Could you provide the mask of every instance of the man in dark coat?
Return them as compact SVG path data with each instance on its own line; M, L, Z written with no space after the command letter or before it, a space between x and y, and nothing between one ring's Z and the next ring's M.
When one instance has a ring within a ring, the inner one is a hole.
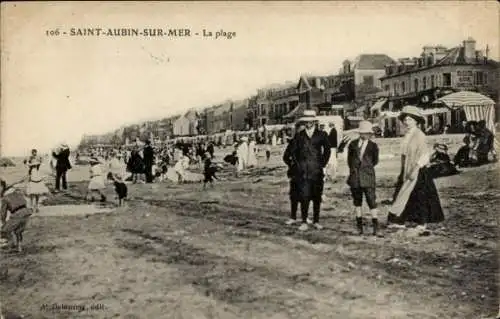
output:
M290 174L296 183L297 189L293 192L301 206L302 224L299 229L303 231L307 230L308 211L310 202L313 201L313 226L317 229L323 229L319 222L320 206L322 198L324 182L324 169L329 159L331 151L326 132L318 130L315 126L316 118L315 112L311 110L305 110L303 117L298 120L305 123L305 129L297 133L296 137L291 141L284 156L284 160L288 167L291 168Z
M62 144L57 152L51 153L56 160L55 170L56 168L56 175L55 188L56 192L60 191L61 183L62 181L62 188L67 191L67 180L66 175L68 170L72 168L70 161L69 162L70 152L69 148L66 144Z
M349 176L346 183L350 186L354 207L355 205L356 222L359 234L363 234L362 208L363 194L367 203L372 215L373 231L373 235L377 235L378 225L376 194L376 186L375 167L378 163L379 159L379 149L376 143L369 139L373 132L372 124L367 121L360 122L359 131L360 137L349 142L347 161L349 168ZM339 147L339 152L342 152L345 145L348 140L344 140Z
M291 146L295 144L292 141L296 138L297 134L305 128L303 124L297 121L296 126L296 132L294 136L287 142L289 142L283 156L283 160L288 166L287 176L289 179L290 185L289 194L291 206L291 211L289 220L285 221L287 225L292 225L297 223L297 213L299 202L297 191L299 190L299 183L300 181L297 177L296 171L297 165L291 153ZM269 155L270 157L270 150Z
M154 162L154 151L150 141L146 140L145 144L146 144L143 150L143 157L144 167L145 171L144 171L146 179L146 183L152 183L153 181L153 174L152 169Z

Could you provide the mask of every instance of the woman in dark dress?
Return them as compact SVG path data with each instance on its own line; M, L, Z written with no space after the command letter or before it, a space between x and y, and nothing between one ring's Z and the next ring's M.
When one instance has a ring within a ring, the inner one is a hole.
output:
M402 142L401 151L401 172L398 179L401 186L395 197L395 200L390 210L388 218L388 222L394 224L403 224L406 222L413 222L419 224L418 229L425 232L426 224L442 222L444 220L444 216L439 197L435 184L428 166L430 157L430 152L427 147L424 133L420 129L418 125L424 121L419 109L413 106L406 106L401 113L400 118L408 128L407 132Z
M139 153L135 148L134 150L132 150L130 158L127 164L127 169L132 175L131 179L133 183L136 183L140 174L144 174L144 163L142 158Z

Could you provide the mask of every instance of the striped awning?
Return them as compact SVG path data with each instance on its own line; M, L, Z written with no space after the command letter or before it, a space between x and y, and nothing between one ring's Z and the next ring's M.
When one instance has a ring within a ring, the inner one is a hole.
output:
M433 104L439 104L441 103L446 105L449 107L453 108L469 106L484 106L493 105L496 103L492 99L486 96L476 92L466 91L462 91L450 94L449 94L440 98L436 100Z

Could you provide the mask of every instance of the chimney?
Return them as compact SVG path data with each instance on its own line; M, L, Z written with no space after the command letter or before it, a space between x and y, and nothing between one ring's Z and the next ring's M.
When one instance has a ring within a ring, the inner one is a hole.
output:
M468 39L463 41L464 53L464 57L467 59L475 59L475 54L476 50L475 49L476 42L473 38L469 37Z

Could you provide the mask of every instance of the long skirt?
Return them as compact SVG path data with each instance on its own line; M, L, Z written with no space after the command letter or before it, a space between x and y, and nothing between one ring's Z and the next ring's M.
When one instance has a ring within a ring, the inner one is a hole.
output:
M427 168L421 168L419 171L416 183L402 212L399 217L391 214L389 216L389 221L397 223L414 222L420 224L444 222L444 214L441 205L438 192L432 177L431 171ZM397 188L396 193L397 194L399 190Z
M312 180L292 178L290 181L290 190L289 194L292 201L299 201L299 202L312 200L321 202L322 198L323 191L324 185L324 179L322 178L319 180Z

